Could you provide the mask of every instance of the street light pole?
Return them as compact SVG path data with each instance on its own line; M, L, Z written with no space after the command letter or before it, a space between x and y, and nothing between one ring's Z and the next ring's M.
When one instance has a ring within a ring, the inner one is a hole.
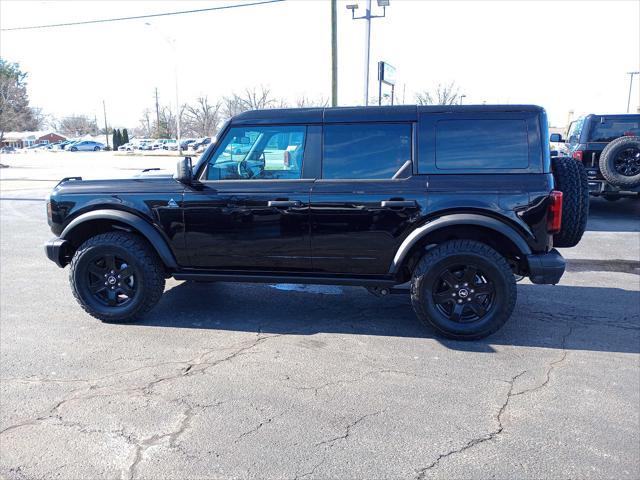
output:
M365 16L364 18L366 23L365 34L365 57L364 80L364 105L368 107L369 91L369 75L370 53L371 24L371 0L367 0L366 7Z
M389 4L389 0L377 0L378 6L383 7L383 15L371 15L372 7L372 0L366 0L365 16L355 17L355 10L359 8L357 4L351 4L346 6L347 9L351 10L352 15L352 19L356 20L363 19L366 21L365 35L364 84L364 105L368 107L369 95L369 75L370 53L371 25L371 19L376 18L384 18L386 15L386 8Z
M467 95L463 94L460 96L460 100L459 104L461 105L463 104L463 100L466 96Z
M632 90L633 78L634 75L639 75L640 73L640 72L636 71L637 72L627 72L627 73L630 77L629 91L628 96L627 108L626 112L629 113L630 107L631 94Z

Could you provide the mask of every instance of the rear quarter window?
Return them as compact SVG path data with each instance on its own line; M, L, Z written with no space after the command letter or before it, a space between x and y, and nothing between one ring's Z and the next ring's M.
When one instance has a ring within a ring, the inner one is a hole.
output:
M529 165L528 138L526 121L517 119L493 120L484 120L480 119L468 120L441 120L436 122L435 137L435 150L436 168L444 170L456 170L471 169L475 170L516 169L526 169Z
M589 132L588 142L610 142L622 136L636 136L640 135L640 117L636 119L626 119L604 118L601 117L594 120Z

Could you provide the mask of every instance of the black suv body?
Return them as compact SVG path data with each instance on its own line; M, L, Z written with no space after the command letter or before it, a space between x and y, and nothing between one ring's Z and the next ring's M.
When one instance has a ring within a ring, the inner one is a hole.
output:
M590 193L594 196L601 196L613 200L624 196L629 197L638 197L640 193L640 181L633 181L633 177L638 177L640 173L640 156L637 145L640 134L640 114L590 114L572 121L567 132L566 144L573 158L583 163L587 171ZM611 167L606 171L608 167L602 168L607 159L602 158L603 152L614 141L635 143L635 147L620 149L616 152L620 158L611 158ZM554 138L555 141L563 141L563 138Z
M178 174L117 180L64 179L54 189L48 203L48 221L56 238L45 246L47 256L61 267L71 263L71 284L78 301L90 314L107 321L126 321L145 313L160 297L166 276L180 280L309 283L365 286L381 296L411 280L411 297L418 316L443 334L457 338L477 338L495 331L510 316L515 300L515 275L528 276L533 283L557 283L564 272L564 261L552 243L558 232L562 195L554 191L546 116L543 108L532 106L390 107L285 109L246 112L231 119L193 167L188 158L178 163Z

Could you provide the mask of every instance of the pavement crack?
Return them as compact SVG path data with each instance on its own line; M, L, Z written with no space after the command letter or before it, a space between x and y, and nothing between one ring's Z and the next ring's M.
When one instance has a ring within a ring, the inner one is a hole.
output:
M513 395L512 393L515 381L528 371L524 370L514 376L507 382L509 385L509 389L506 396L495 417L497 424L497 428L488 433L470 440L460 447L451 450L445 453L439 454L437 458L428 466L418 470L417 473L416 480L423 480L425 477L427 472L437 467L442 460L471 448L477 445L491 440L500 434L501 434L504 428L502 421L502 417L508 406L510 400Z
M384 411L382 410L379 411L363 415L359 417L353 422L346 426L344 434L316 443L315 446L316 447L324 445L329 445L330 448L334 443L340 440L344 440L348 439L351 434L351 431L354 427L367 418L378 415Z
M423 480L427 472L437 467L443 459L462 452L482 443L492 440L503 432L504 428L502 418L507 409L512 398L518 396L536 391L545 387L549 383L553 370L560 364L566 360L567 354L566 344L568 337L573 333L573 327L567 324L568 329L562 337L560 346L562 350L560 357L548 364L545 374L545 380L540 384L532 388L517 392L513 391L516 380L528 372L530 370L524 370L514 376L506 382L509 386L507 394L495 417L497 424L497 428L488 433L470 440L460 447L439 455L430 465L421 469L417 470L416 480Z
M560 356L555 360L549 363L546 368L543 382L538 385L537 386L513 393L512 396L517 396L537 391L547 386L551 378L552 372L562 363L566 360L568 354L568 350L566 348L566 344L568 337L573 333L573 327L569 326L567 331L562 338L561 345L562 352Z

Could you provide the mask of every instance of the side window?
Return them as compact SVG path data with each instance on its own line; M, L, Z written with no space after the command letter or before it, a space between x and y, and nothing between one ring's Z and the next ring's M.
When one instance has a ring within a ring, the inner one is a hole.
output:
M221 141L214 154L209 161L206 176L206 180L283 179L300 179L302 174L302 166L306 133L306 126L265 126L263 127L234 127L230 129Z
M579 139L584 122L584 118L581 118L572 122L571 122L569 130L567 136L567 140L570 145L574 145L579 143Z
M392 179L399 171L411 165L411 124L362 123L345 125L324 125L322 176L325 179ZM412 168L407 168L409 175Z
M441 120L436 123L435 150L437 168L446 170L467 169L524 169L529 167L527 126L524 120Z

